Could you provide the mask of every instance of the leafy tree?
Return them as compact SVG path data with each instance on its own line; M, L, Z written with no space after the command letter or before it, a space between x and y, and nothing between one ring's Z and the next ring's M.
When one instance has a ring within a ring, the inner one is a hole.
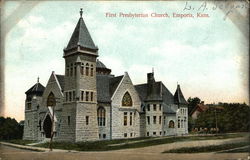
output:
M0 140L7 140L14 139L18 139L22 138L23 130L23 128L16 120L9 117L5 118L4 117L0 117Z
M196 105L201 103L201 102L200 98L196 97L193 98L189 97L187 101L188 103L188 111L189 115L190 113L196 106Z
M200 113L195 121L195 127L198 128L202 127L203 128L215 128L216 126L216 119L217 121L217 127L219 128L220 132L239 132L243 131L245 132L250 130L250 123L249 118L250 112L250 108L249 106L245 104L233 103L220 103L220 105L214 105L209 107L209 109L204 112Z

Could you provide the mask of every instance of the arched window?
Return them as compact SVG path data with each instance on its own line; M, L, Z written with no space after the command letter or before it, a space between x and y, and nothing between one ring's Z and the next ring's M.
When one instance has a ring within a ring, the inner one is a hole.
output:
M90 75L89 74L89 64L87 62L85 72L86 76Z
M132 106L132 99L129 93L127 92L126 92L123 97L122 102L122 106Z
M174 122L175 121L171 120L169 122L169 128L174 128Z
M70 72L70 76L73 76L73 64L71 62Z
M52 106L56 106L56 102L55 97L53 93L54 92L50 92L50 93L47 99L47 107L50 106L51 107Z
M82 62L81 67L81 71L80 69L81 75L84 75L84 64Z
M104 107L99 107L97 111L98 122L98 126L105 126L105 113L106 115Z
M91 65L90 72L90 76L93 76L93 68L94 70L93 65Z

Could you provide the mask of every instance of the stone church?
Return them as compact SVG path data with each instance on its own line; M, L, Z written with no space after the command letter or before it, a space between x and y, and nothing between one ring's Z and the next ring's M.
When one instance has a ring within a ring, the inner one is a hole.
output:
M133 84L127 72L120 76L115 76L111 74L112 70L106 67L102 62L97 59L98 55L98 49L93 41L82 17L82 11L80 11L80 17L66 48L65 47L63 57L65 61L65 75L58 75L53 71L50 76L45 88L38 80L35 85L25 92L26 96L25 105L25 122L23 139L42 141L53 136L55 141L69 141L73 142L86 141L129 138L155 136L181 135L188 133L188 112L187 103L181 91L180 85L178 85L174 96L161 81L156 81L154 77L154 73L148 73L145 77L145 83L136 85Z

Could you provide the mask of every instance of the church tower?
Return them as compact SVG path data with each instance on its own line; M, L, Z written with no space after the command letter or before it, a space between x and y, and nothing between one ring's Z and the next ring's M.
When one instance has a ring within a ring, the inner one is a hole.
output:
M61 131L61 140L79 142L77 141L98 140L97 110L97 100L96 77L96 59L98 56L98 49L95 45L93 41L82 17L82 8L80 12L80 17L72 35L69 42L67 46L64 50L65 68L64 91L64 101L62 114Z

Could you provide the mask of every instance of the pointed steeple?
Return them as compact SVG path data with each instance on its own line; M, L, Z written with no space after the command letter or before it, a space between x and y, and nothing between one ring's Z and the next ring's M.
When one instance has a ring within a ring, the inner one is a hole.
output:
M179 105L180 104L188 104L183 95L179 84L177 82L177 87L176 91L174 95L174 103Z
M99 49L95 45L92 39L84 21L82 17L82 14L83 12L81 8L80 13L80 17L72 35L69 42L67 46L64 50L65 51L70 50L79 46L83 48L93 50L91 51L96 51Z

